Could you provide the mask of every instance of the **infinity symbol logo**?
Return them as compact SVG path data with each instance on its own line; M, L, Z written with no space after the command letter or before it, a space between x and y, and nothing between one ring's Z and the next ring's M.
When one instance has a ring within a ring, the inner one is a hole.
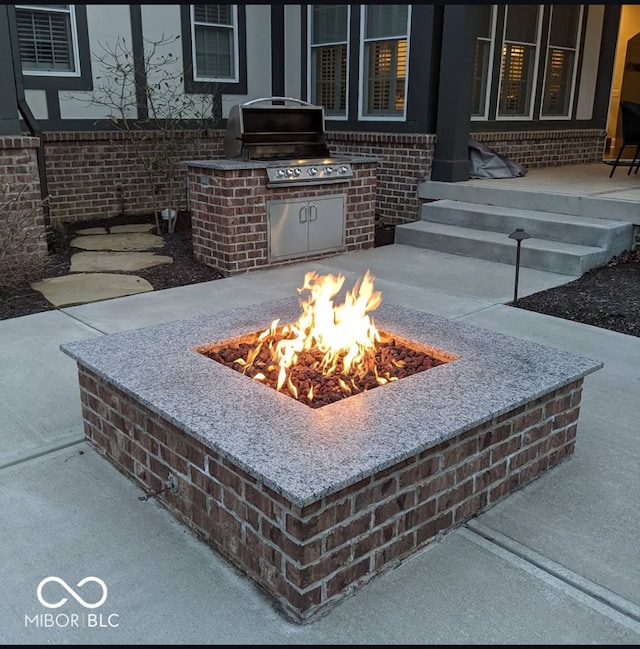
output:
M96 577L87 577L78 582L77 587L80 588L89 582L94 582L100 585L102 589L102 596L97 603L87 603L63 580L55 576L51 576L42 580L38 586L37 591L37 595L38 599L43 606L52 609L58 608L67 602L68 598L64 597L59 601L55 603L50 603L43 598L42 591L45 585L50 582L54 582L59 584L80 604L84 607L92 609L99 607L106 601L108 593L106 584L100 579Z

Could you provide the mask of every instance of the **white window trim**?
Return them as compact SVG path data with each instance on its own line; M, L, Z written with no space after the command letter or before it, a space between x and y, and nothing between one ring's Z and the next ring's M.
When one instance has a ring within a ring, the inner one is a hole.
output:
M378 121L399 122L406 121L406 113L408 100L409 80L410 42L412 4L408 4L406 38L407 43L406 64L405 95L403 114L396 116L376 115L372 116L363 114L364 106L364 72L365 68L364 61L365 42L382 40L380 39L365 39L365 33L366 5L361 5L360 28L360 61L358 95L358 121ZM401 40L401 37L394 37L394 39L384 39L387 40Z
M21 4L15 5L16 9L24 9L37 10L49 13L69 13L70 19L71 38L72 54L74 66L74 71L58 71L36 70L22 70L23 76L54 77L76 78L81 76L77 28L75 9L75 4L68 5L69 9L65 10L44 7L40 5Z
M572 81L568 105L569 110L569 114L565 116L557 115L559 116L543 115L543 103L544 97L542 97L539 116L539 120L572 120L571 114L573 108L577 79L578 59L581 43L584 5L580 5L580 12L578 18L578 30L575 48L559 47L554 46L554 49L571 50L575 53L574 59ZM551 28L553 17L553 6L552 4L549 25L549 29L545 54L545 67L543 83L543 93L546 85L547 67L547 57L551 32Z
M490 37L489 60L484 104L485 106L484 114L480 115L471 116L471 121L484 121L488 120L491 96L491 92L494 64L493 66L495 50L495 39L497 23L497 5L491 5L491 12L492 12Z
M530 105L529 114L516 116L514 115L500 116L500 103L499 99L501 94L502 84L502 75L500 72L500 80L498 90L495 121L533 121L534 106L536 96L541 44L541 38L543 14L544 5L538 5L538 15L537 36L535 45L536 51L534 59L533 74L533 81L531 89L532 100ZM504 47L509 6L507 4L505 11L501 48L500 70L502 70L504 56L503 51ZM530 42L509 41L510 43L531 46Z
M347 50L346 73L346 78L345 115L325 115L325 119L333 121L347 121L349 113L350 64L350 38L351 16L351 5L347 5L347 35L346 46ZM307 97L312 98L312 51L314 48L312 45L312 39L313 5L308 5L307 11ZM325 43L317 47L336 45L345 43L342 41L338 41L334 43Z
M195 31L195 24L196 26L194 5L190 5L191 39L191 44L193 68L193 78L194 82L208 82L235 83L239 83L239 52L238 19L237 4L231 5L233 18L233 25L231 28L233 35L234 65L234 73L233 77L209 77L197 75ZM202 23L198 22L197 24L210 26L214 23ZM222 26L226 28L230 28L227 24Z

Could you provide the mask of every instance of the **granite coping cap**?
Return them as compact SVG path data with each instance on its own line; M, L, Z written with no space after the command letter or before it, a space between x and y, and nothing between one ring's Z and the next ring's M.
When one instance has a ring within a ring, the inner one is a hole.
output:
M351 397L314 409L196 352L192 348L267 329L275 318L284 323L297 321L302 309L297 298L284 299L61 345L60 349L78 362L244 470L297 505L304 506L558 388L575 381L603 367L602 362L419 311L383 303L372 315L378 329L460 357L453 361Z
M279 167L290 162L291 159L281 160L265 160L261 161L257 160L229 159L211 159L207 160L199 160L181 161L180 164L189 167L214 169L224 171L243 170L265 168L277 166ZM378 163L380 159L375 157L358 155L345 154L329 155L330 160L350 162L356 164ZM305 161L300 159L299 164ZM313 158L314 162L319 158Z

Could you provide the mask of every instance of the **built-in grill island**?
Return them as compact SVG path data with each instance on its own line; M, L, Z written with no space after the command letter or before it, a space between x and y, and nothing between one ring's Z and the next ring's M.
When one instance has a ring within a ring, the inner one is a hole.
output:
M219 269L225 276L306 259L316 259L337 253L370 248L374 246L377 160L371 157L353 156L332 156L325 139L325 122L324 109L298 99L283 97L272 97L253 100L231 108L227 122L224 141L224 159L183 162L187 167L194 256L196 260Z

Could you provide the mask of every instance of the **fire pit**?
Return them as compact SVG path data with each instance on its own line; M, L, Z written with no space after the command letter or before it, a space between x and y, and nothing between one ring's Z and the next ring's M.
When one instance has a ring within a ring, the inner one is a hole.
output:
M77 361L86 439L146 491L159 492L157 498L182 522L268 592L286 614L301 623L329 611L347 595L570 456L574 449L583 378L603 366L601 362L383 302L374 312L380 330L452 361L315 408L198 352L213 341L227 341L269 329L270 321L295 322L300 312L300 301L292 298L62 345L61 349Z
M195 350L212 359L278 390L285 388L285 392L300 402L316 408L431 368L457 358L443 352L427 348L387 333L378 331L368 313L379 307L382 295L373 289L373 279L367 270L362 282L357 282L353 290L347 293L344 303L335 306L334 299L344 285L344 275L319 277L315 272L308 272L300 292L309 291L309 298L300 302L303 313L294 324L280 326L276 319L267 330L246 335L239 338L201 346Z

